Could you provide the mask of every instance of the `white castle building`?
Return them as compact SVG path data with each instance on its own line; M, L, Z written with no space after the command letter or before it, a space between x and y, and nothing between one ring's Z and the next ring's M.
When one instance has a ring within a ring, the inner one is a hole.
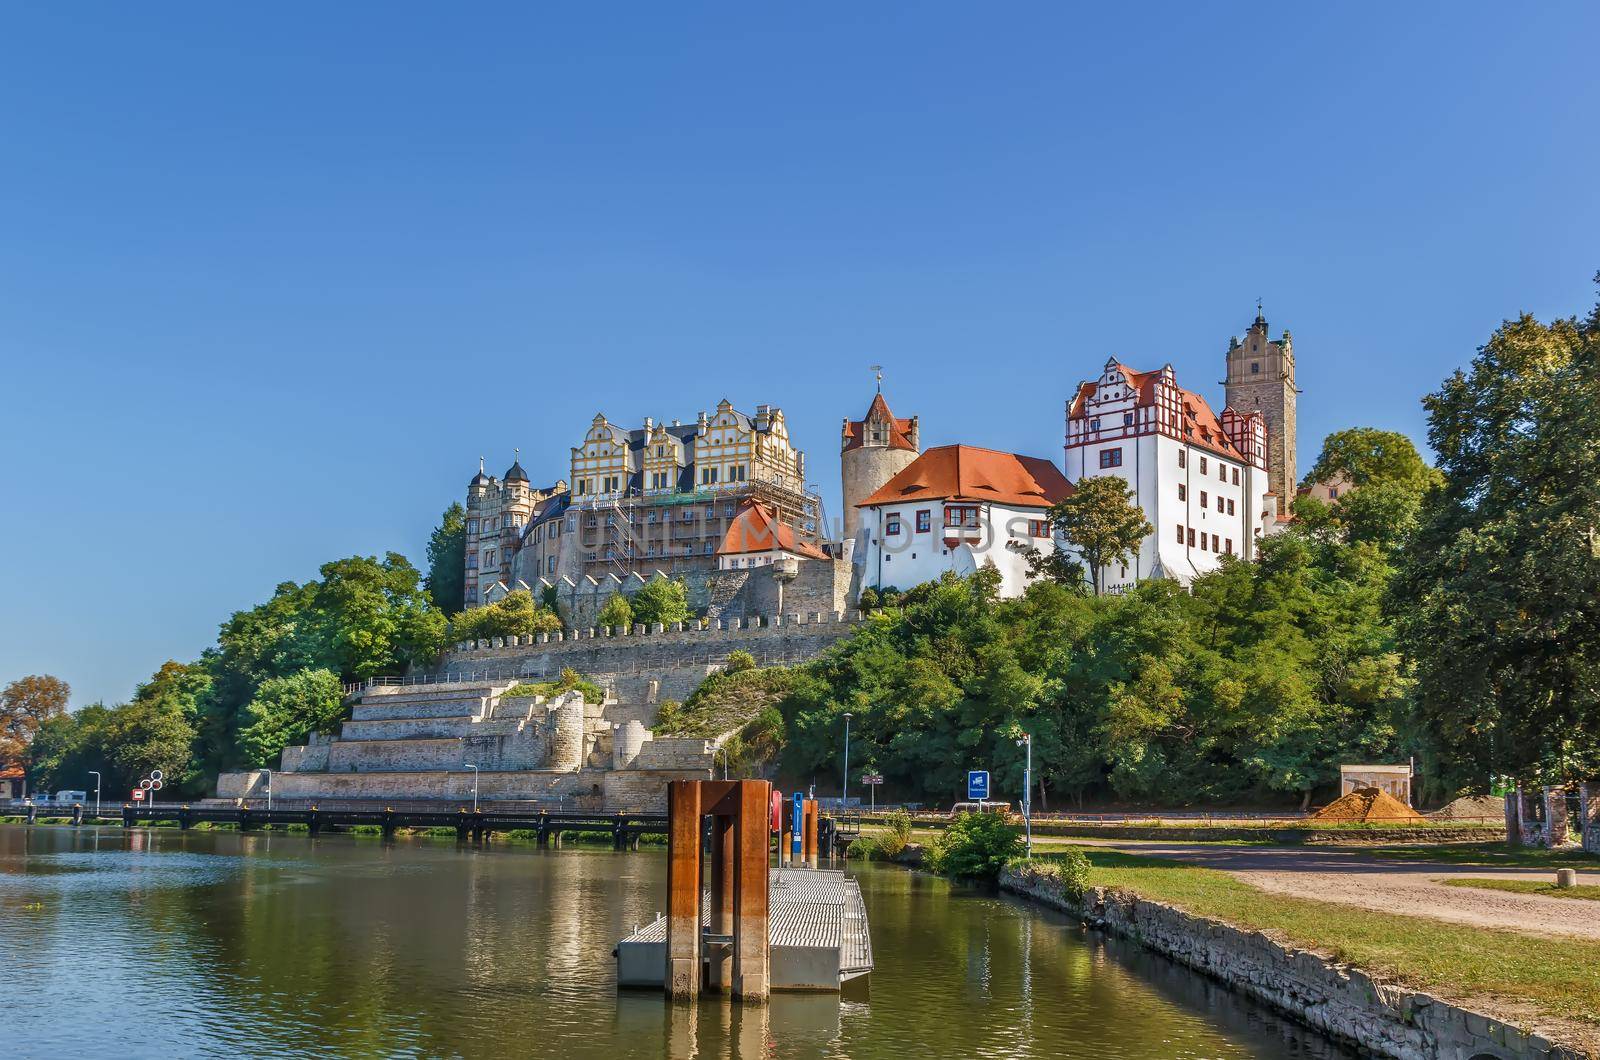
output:
M1267 426L1262 412L1225 408L1219 418L1201 396L1178 385L1171 364L1154 371L1136 372L1114 359L1107 361L1098 379L1081 383L1066 412L1065 471L1071 481L1099 475L1124 478L1153 529L1130 563L1112 565L1102 581L1110 592L1123 591L1143 579L1165 577L1187 584L1196 576L1218 568L1224 555L1254 558L1258 537L1277 528L1277 499L1269 483Z

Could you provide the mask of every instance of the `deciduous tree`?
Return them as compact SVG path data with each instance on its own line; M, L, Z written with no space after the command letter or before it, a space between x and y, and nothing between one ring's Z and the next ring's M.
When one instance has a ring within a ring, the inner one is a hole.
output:
M42 723L65 713L70 694L70 686L58 678L48 675L30 675L10 682L0 693L0 765L26 766L29 759L29 748Z
M1140 543L1154 531L1140 507L1133 503L1133 491L1125 480L1115 475L1082 478L1075 486L1074 493L1051 507L1049 517L1051 524L1081 556L1089 569L1096 595L1102 595L1105 568L1113 563L1126 562L1136 554Z

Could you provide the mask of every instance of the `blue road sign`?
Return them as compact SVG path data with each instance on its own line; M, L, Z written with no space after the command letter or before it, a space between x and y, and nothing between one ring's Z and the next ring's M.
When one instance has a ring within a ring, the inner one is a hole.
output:
M802 854L803 824L803 793L795 792L792 797L791 834L791 857L793 862L798 862Z
M985 770L972 770L967 773L967 799L977 801L983 801L989 799L989 773Z

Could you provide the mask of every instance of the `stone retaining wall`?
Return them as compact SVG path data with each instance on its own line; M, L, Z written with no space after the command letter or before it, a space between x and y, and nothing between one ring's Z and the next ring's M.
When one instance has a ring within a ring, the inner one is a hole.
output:
M1009 870L1000 879L1001 888L1074 915L1093 926L1134 940L1326 1034L1383 1057L1418 1060L1588 1060L1587 1054L1573 1052L1537 1035L1403 987L1379 982L1361 970L1333 962L1313 952L1288 947L1260 932L1243 929L1124 892L1092 887L1079 903L1065 896L1053 878Z

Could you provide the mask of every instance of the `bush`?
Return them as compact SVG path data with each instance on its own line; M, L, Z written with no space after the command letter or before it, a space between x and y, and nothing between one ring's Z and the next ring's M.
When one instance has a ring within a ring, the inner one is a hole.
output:
M543 682L524 682L513 686L501 694L501 698L547 698L574 690L581 691L585 702L591 704L604 703L605 690L599 685L584 679L577 671L570 668L562 668L559 680Z
M742 649L737 649L730 652L722 672L732 674L755 669L757 664L755 659L751 653Z
M996 814L963 813L957 817L945 831L936 838L929 851L929 863L935 871L948 876L986 880L995 880L1003 868L1021 852L1022 845L1021 830Z
M626 596L619 592L610 596L600 610L596 618L596 625L600 627L618 627L631 628L634 621L633 608Z
M659 623L669 626L675 623L688 621L691 616L688 608L686 584L682 581L662 578L649 581L634 594L632 605L635 621L648 625Z
M449 638L453 641L466 641L511 636L532 636L541 633L556 633L562 629L562 624L555 612L535 602L530 591L518 590L491 604L463 611L451 620Z
M1065 853L1047 859L1014 858L1005 866L1030 884L1048 883L1057 889L1062 897L1074 902L1081 901L1087 889L1090 870L1090 864L1083 852L1075 848L1069 848Z
M912 817L906 810L897 810L888 814L886 820L887 830L878 837L877 844L884 858L893 858L903 852L909 844L912 836Z

